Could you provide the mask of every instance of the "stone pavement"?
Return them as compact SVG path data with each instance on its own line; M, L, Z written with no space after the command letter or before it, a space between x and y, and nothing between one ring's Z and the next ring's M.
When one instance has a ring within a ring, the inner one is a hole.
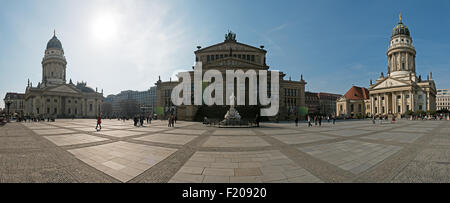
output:
M94 128L97 121L89 119L58 119L57 122L25 123L10 123L0 129L0 182L144 182L195 183L285 183L298 182L302 183L343 182L450 182L450 121L413 121L401 120L394 124L386 123L373 125L370 120L337 122L335 126L325 122L322 127L313 126L309 128L303 122L298 128L292 123L263 123L261 128L230 129L207 127L199 123L178 121L175 128L169 128L166 121L154 121L144 127L134 127L131 121L103 120L103 129L98 133Z

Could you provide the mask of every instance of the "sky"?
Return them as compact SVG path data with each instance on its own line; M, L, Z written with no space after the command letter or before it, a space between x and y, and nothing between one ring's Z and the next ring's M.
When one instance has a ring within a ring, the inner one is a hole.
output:
M237 34L236 41L258 47L263 44L267 52L267 63L272 70L280 70L296 81L302 73L307 83L305 91L324 92L343 94L353 85L368 87L370 79L376 80L382 72L387 72L387 50L393 27L398 23L398 14L402 13L404 23L409 27L417 53L416 60L416 70L424 79L431 71L438 89L450 89L450 12L450 0L398 0L394 1L382 0L244 0L154 0L0 0L0 96L2 100L7 92L24 92L29 78L35 87L42 79L42 61L46 45L56 29L56 35L62 43L67 61L67 81L84 81L92 88L104 91L104 96L126 90L148 90L158 79L158 75L163 80L175 79L176 72L189 69L194 65L196 45L204 47L223 42L225 34L230 30ZM4 102L0 102L0 108L4 107Z

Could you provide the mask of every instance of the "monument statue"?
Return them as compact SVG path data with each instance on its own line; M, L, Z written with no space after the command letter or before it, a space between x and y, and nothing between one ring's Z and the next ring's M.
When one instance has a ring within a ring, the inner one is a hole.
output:
M224 123L229 123L229 121L240 121L241 117L238 112L235 108L235 104L236 98L234 95L234 93L231 93L233 94L229 97L230 101L230 108L228 112L226 114L224 118L225 118Z

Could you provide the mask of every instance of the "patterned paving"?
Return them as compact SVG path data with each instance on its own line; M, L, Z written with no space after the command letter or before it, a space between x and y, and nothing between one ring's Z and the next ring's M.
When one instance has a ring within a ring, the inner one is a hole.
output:
M57 122L23 123L7 124L0 133L0 150L17 150L17 154L0 156L0 177L16 177L25 180L39 182L194 182L202 183L257 182L422 182L450 182L450 126L448 121L414 121L400 120L394 124L377 122L374 126L370 120L338 122L334 125L325 121L321 126L307 127L306 123L301 122L298 127L291 123L262 123L262 128L227 129L204 126L199 123L178 121L175 127L167 127L167 121L154 121L141 127L133 126L132 121L102 120L102 131L96 132L95 127L96 121L92 119L58 119ZM55 177L60 177L62 167L68 170L77 165L65 179L48 181L47 176L31 177L27 172L20 175L10 174L14 171L23 171L24 167L31 168L35 171L54 169ZM27 156L20 155L29 149L43 151ZM45 152L49 154L46 158L41 154Z
M320 159L326 161L343 169L348 170L353 173L357 174L366 170L387 158L388 157L399 151L402 147L382 145L380 144L366 143L358 141L349 140L347 141L339 142L331 144L327 144L309 147L301 147L298 149Z
M47 139L54 143L58 146L72 145L89 143L103 141L109 140L107 139L98 137L85 134L67 134L67 135L47 136L43 136Z
M120 141L118 142L90 147L69 150L69 152L75 155L79 159L91 166L121 181L126 182L164 159L177 150L175 149L166 148L130 143Z
M225 153L217 152L196 152L188 161L173 177L169 182L210 183L250 183L273 182L321 182L318 178L314 176L307 171L296 164L286 156L278 151L260 151L256 152L229 152Z

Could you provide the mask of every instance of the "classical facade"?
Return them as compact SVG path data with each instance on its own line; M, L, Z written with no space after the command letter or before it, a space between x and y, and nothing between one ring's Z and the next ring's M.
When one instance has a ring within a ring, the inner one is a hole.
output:
M25 103L24 98L24 94L22 93L14 93L10 92L6 94L4 99L5 107L5 113L8 113L8 110L11 115L17 114L22 115L24 112L24 105Z
M437 92L437 96L436 100L437 110L443 110L445 109L450 110L450 89L439 89Z
M432 78L432 72L425 80L421 76L416 75L416 52L410 32L407 26L403 23L400 15L399 23L394 27L387 52L388 62L388 70L387 75L381 74L373 85L371 80L369 91L370 97L371 111L373 115L390 115L399 116L404 114L408 111L421 111L436 110L436 90L435 83Z
M103 101L103 90L101 93L87 86L86 82L77 83L75 86L70 79L69 83L66 82L66 69L67 63L61 43L55 35L54 35L47 44L47 45L42 62L42 81L35 87L28 81L25 94L25 114L29 115L40 116L74 117L94 117L101 113L101 105Z
M369 92L367 88L354 86L348 90L345 95L336 100L336 116L342 118L362 118L366 116L370 116Z
M202 67L203 73L212 69L220 71L223 79L224 101L225 105L228 98L226 94L226 70L242 70L245 72L248 70L254 70L258 73L259 70L268 70L267 76L270 77L270 72L269 67L266 63L266 56L267 52L262 45L259 48L238 42L234 33L229 32L225 37L225 41L214 45L203 48L199 46L195 52L195 62L202 62ZM298 80L284 79L285 74L281 72L279 82L280 87L279 92L279 114L273 118L281 120L292 119L298 116L300 108L305 106L305 87L306 83L301 76ZM174 81L164 82L160 80L156 83L157 87L157 102L158 106L165 114L170 111L172 113L176 112L178 118L188 120L193 120L200 106L189 105L185 105L174 107L170 99L172 89L180 82ZM245 83L245 106L249 105L249 88L247 80ZM193 80L194 71L190 71L191 79ZM237 88L234 88L234 95L236 95ZM267 78L268 82L270 82L270 78ZM237 81L235 81L235 86Z

